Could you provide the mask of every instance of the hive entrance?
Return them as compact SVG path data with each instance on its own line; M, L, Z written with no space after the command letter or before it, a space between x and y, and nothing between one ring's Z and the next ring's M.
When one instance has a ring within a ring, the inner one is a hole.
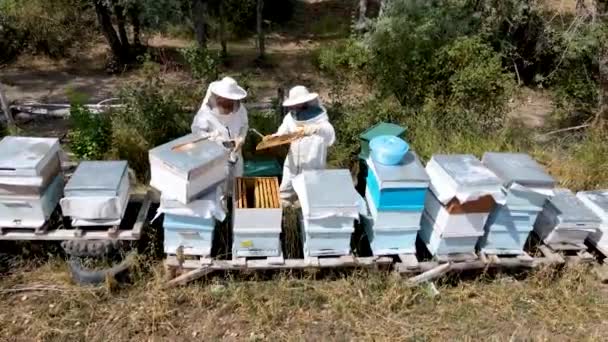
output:
M235 196L237 200L237 208L242 209L266 208L267 209L280 208L279 194L278 187L278 182L277 178L271 177L252 177L250 178L236 178L236 183Z

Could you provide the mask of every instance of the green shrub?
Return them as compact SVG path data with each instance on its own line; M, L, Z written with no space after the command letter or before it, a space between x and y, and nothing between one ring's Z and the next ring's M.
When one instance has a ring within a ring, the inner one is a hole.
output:
M59 0L55 1L35 0L0 0L0 12L15 32L12 38L20 37L21 43L15 41L14 43L27 48L33 53L43 53L53 57L66 56L72 47L78 47L89 43L95 31L90 28L97 28L94 10L91 3L78 0Z
M196 108L193 91L184 87L170 88L165 86L161 75L148 75L145 80L122 89L120 99L125 106L112 112L113 157L128 160L140 179L145 179L148 175L149 165L147 153L152 148L189 133L191 121L193 117L192 110L187 108ZM200 99L200 94L195 95Z
M192 46L179 50L187 63L194 78L206 81L208 82L217 79L218 75L218 70L219 56L213 54L207 50L201 48L196 45L190 45Z
M70 119L72 127L68 135L70 149L79 159L96 160L102 159L111 147L112 127L109 115L105 113L93 113L87 108L83 106L83 102L76 99L72 99L70 109Z
M362 43L352 39L349 40L322 46L315 51L313 55L314 59L313 62L319 69L333 76L337 76L346 71L359 71L365 66L369 58L369 53Z

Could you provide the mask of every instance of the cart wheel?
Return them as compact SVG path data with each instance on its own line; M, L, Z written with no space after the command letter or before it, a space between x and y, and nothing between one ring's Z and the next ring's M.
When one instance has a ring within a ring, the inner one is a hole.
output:
M67 240L60 243L66 254L67 254L73 257L108 257L120 250L120 244L118 241L104 240Z

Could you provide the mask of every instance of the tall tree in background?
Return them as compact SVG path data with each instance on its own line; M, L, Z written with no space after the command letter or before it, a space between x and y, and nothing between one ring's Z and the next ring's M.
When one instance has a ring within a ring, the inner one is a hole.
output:
M192 0L192 17L194 25L194 28L196 39L200 49L207 49L207 24L208 0Z
M257 0L256 13L256 24L258 43L257 41L258 51L258 58L262 60L265 56L265 39L263 27L263 18L264 0Z
M12 129L15 128L15 124L8 104L8 101L5 95L3 86L0 82L0 109L3 111L7 121L7 126Z
M138 9L135 2L114 0L92 0L101 30L109 45L115 61L122 65L130 63L134 57L131 44L127 32L127 15L133 27L133 45L140 45L140 24ZM117 30L114 28L112 15L116 17L116 21Z

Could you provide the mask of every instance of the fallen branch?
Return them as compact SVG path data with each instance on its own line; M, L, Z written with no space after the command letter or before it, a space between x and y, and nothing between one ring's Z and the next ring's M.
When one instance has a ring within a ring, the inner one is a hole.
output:
M6 289L0 290L0 293L17 293L24 292L43 291L50 291L63 292L67 292L74 291L74 290L66 288L55 287L49 286L41 286L39 287L30 287L16 288Z
M541 134L541 136L545 136L552 135L558 133L575 130L582 129L590 126L593 124L588 123L580 125L566 128L565 128L552 131L547 133Z
M202 268L195 269L179 276L171 280L165 284L165 288L170 288L179 286L184 285L192 281L199 279L212 272L212 269L208 267L200 267Z
M413 277L409 278L408 282L410 286L417 286L423 283L428 282L439 277L451 270L451 263L445 263L425 272Z

